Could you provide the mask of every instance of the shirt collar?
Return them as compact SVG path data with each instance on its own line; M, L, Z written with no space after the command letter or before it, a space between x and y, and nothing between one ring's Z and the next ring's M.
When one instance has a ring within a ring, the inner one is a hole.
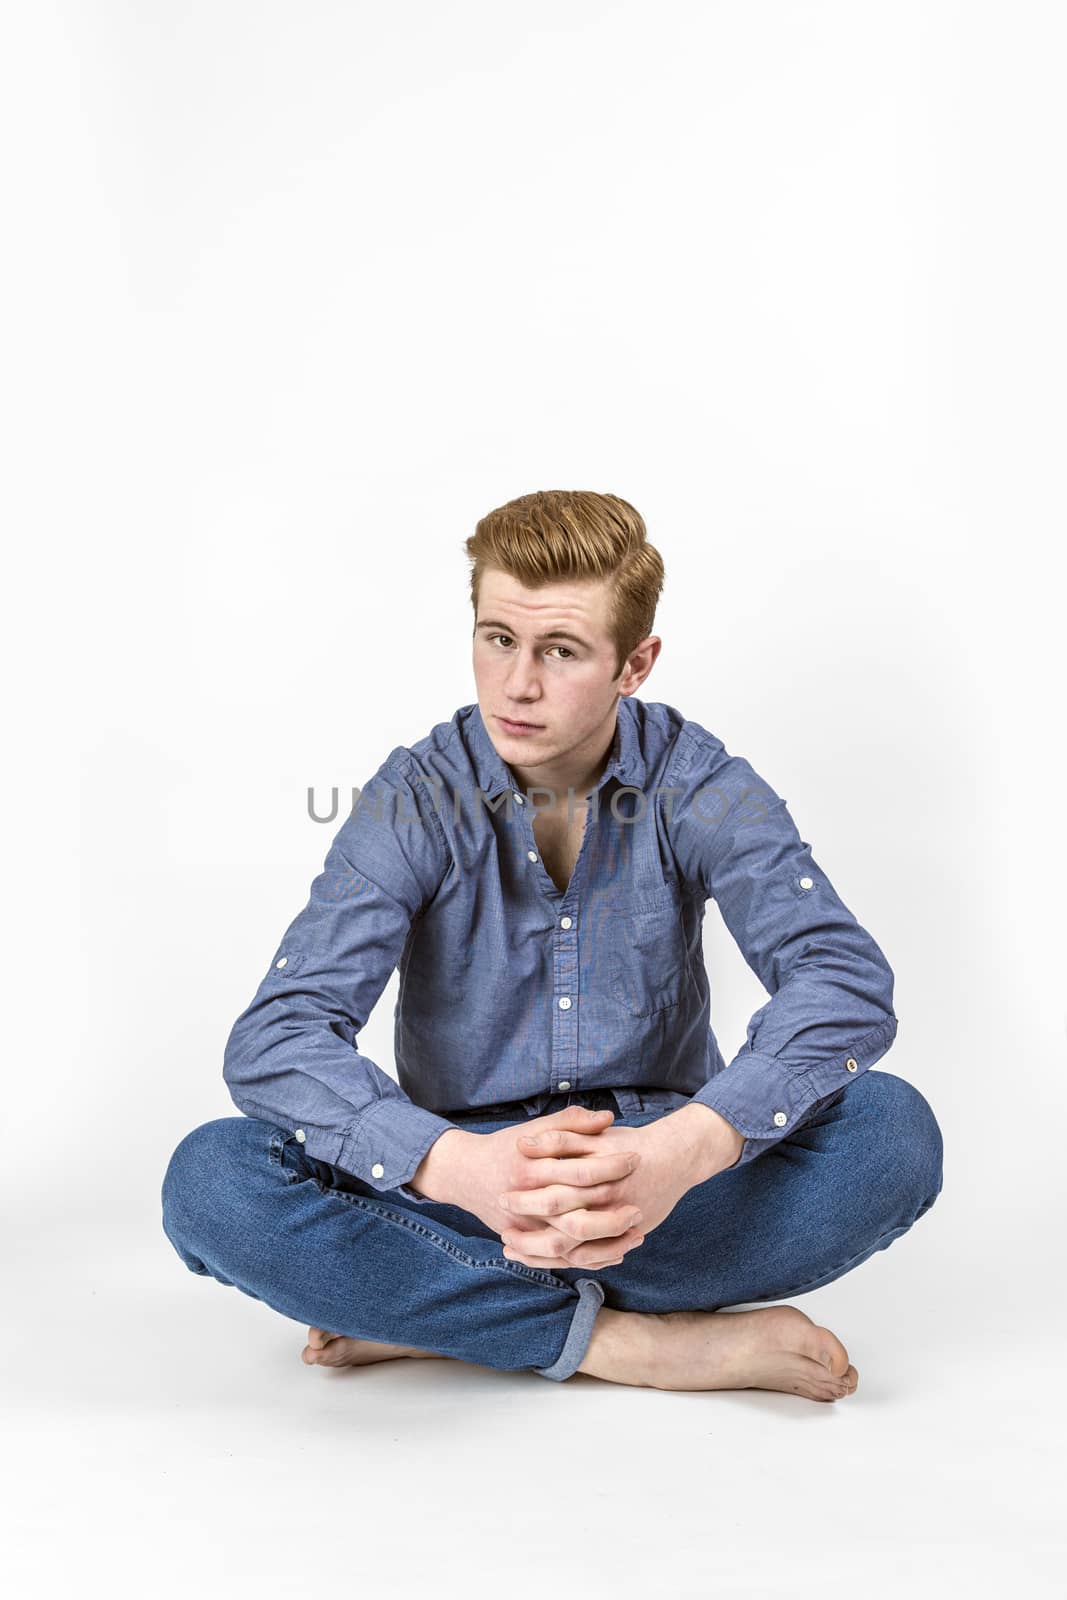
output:
M615 734L608 762L596 786L600 788L612 777L616 777L621 784L643 789L645 778L645 765L642 754L633 698L628 696L619 698ZM469 713L469 741L479 788L488 799L516 786L515 776L496 750L485 726L478 703L464 709Z

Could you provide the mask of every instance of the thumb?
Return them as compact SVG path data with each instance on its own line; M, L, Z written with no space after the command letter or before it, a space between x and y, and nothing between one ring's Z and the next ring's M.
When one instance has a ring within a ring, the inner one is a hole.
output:
M587 1132L605 1127L615 1115L610 1109L595 1111L576 1105L566 1107L548 1117L539 1120L549 1128L555 1127L578 1132ZM519 1138L524 1142L529 1142L533 1136L523 1135Z

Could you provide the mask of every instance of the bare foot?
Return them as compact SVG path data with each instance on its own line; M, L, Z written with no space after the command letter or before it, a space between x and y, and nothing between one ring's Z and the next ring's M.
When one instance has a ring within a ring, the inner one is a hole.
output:
M434 1353L410 1347L364 1340L333 1334L321 1329L309 1326L308 1343L301 1354L304 1363L328 1366L363 1365L404 1357L432 1357Z
M782 1305L741 1312L628 1313L600 1307L590 1345L578 1370L612 1382L677 1390L758 1388L793 1393L815 1400L831 1401L856 1391L859 1376L839 1338L797 1308Z

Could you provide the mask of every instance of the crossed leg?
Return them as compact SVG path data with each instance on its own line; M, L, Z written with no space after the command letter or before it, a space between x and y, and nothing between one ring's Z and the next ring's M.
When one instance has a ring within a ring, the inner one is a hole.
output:
M893 1074L872 1071L756 1162L728 1171L688 1192L666 1221L618 1266L600 1273L606 1296L578 1370L610 1382L674 1389L759 1388L790 1392L827 1403L856 1391L859 1375L839 1337L795 1306L777 1305L745 1312L721 1309L744 1302L776 1300L822 1287L899 1238L934 1203L942 1183L940 1131L927 1101L909 1083ZM301 1358L309 1365L344 1366L435 1355L415 1347L351 1339L312 1326ZM641 1125L652 1117L623 1118L623 1125ZM689 1305L675 1306L680 1292Z

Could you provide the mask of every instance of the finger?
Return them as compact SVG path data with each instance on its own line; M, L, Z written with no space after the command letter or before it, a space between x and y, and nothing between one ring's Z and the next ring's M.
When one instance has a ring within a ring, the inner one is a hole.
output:
M514 1180L497 1199L503 1209L517 1212L549 1215L582 1207L612 1205L618 1208L627 1202L621 1187L635 1169L625 1165L621 1171L615 1163L606 1170L581 1158L575 1161L546 1159L526 1164L510 1177ZM628 1203L636 1204L636 1196L631 1195Z
M541 1268L587 1268L620 1261L629 1249L638 1247L644 1240L644 1234L636 1232L632 1235L587 1243L564 1251L557 1248L555 1239L549 1234L521 1234L515 1238L510 1234L505 1235L502 1244L505 1258Z
M606 1267L620 1265L624 1258L620 1256L610 1260L578 1262L570 1261L561 1262L559 1258L526 1257L508 1249L503 1252L507 1260L539 1269L553 1271L563 1266L566 1270L576 1266L581 1266L583 1270L599 1270Z
M506 1259L550 1271L562 1268L568 1270L577 1268L588 1269L621 1262L624 1258L625 1252L618 1241L612 1241L610 1245L603 1242L596 1247L586 1246L579 1252L568 1255L531 1253L543 1247L531 1245L521 1248L516 1244L504 1245L502 1252Z
M567 1129L552 1129L542 1128L532 1134L517 1133L516 1142L523 1151L556 1154L567 1154L598 1153L605 1147L598 1135L599 1130L576 1131Z
M601 1152L591 1152L581 1147L572 1152L558 1149L554 1135L549 1135L544 1142L518 1148L528 1164L526 1169L531 1179L530 1187L543 1187L547 1182L557 1181L577 1185L586 1185L613 1181L623 1178L636 1169L640 1161L640 1152L634 1150L612 1149Z
M612 1120L615 1113L607 1109L596 1110L576 1105L570 1105L541 1119L545 1123L581 1130L588 1126L600 1125L604 1119Z
M609 1211L632 1218L638 1214L635 1202L627 1204L620 1201L617 1181L587 1186L575 1186L568 1183L555 1183L537 1188L509 1189L498 1196L497 1203L501 1210L517 1219L526 1218L556 1219L580 1210L591 1210L601 1214Z
M579 1106L568 1106L555 1113L536 1118L533 1130L534 1135L557 1131L570 1132L587 1137L593 1137L612 1122L615 1114L609 1110L595 1111Z
M572 1238L599 1238L621 1233L639 1226L641 1218L640 1206L609 1204L614 1195L614 1185L572 1188L564 1183L534 1190L509 1191L497 1198L500 1208L519 1219L542 1218L553 1223L559 1231Z
M591 1241L629 1237L634 1241L641 1233L643 1217L638 1209L628 1206L621 1208L598 1209L576 1208L555 1216L552 1224L556 1230L570 1240Z
M578 1264L610 1254L614 1255L642 1243L645 1236L643 1224L600 1232L586 1232L578 1236L550 1224L543 1228L507 1228L501 1235L502 1242L523 1252L559 1260L570 1258Z

